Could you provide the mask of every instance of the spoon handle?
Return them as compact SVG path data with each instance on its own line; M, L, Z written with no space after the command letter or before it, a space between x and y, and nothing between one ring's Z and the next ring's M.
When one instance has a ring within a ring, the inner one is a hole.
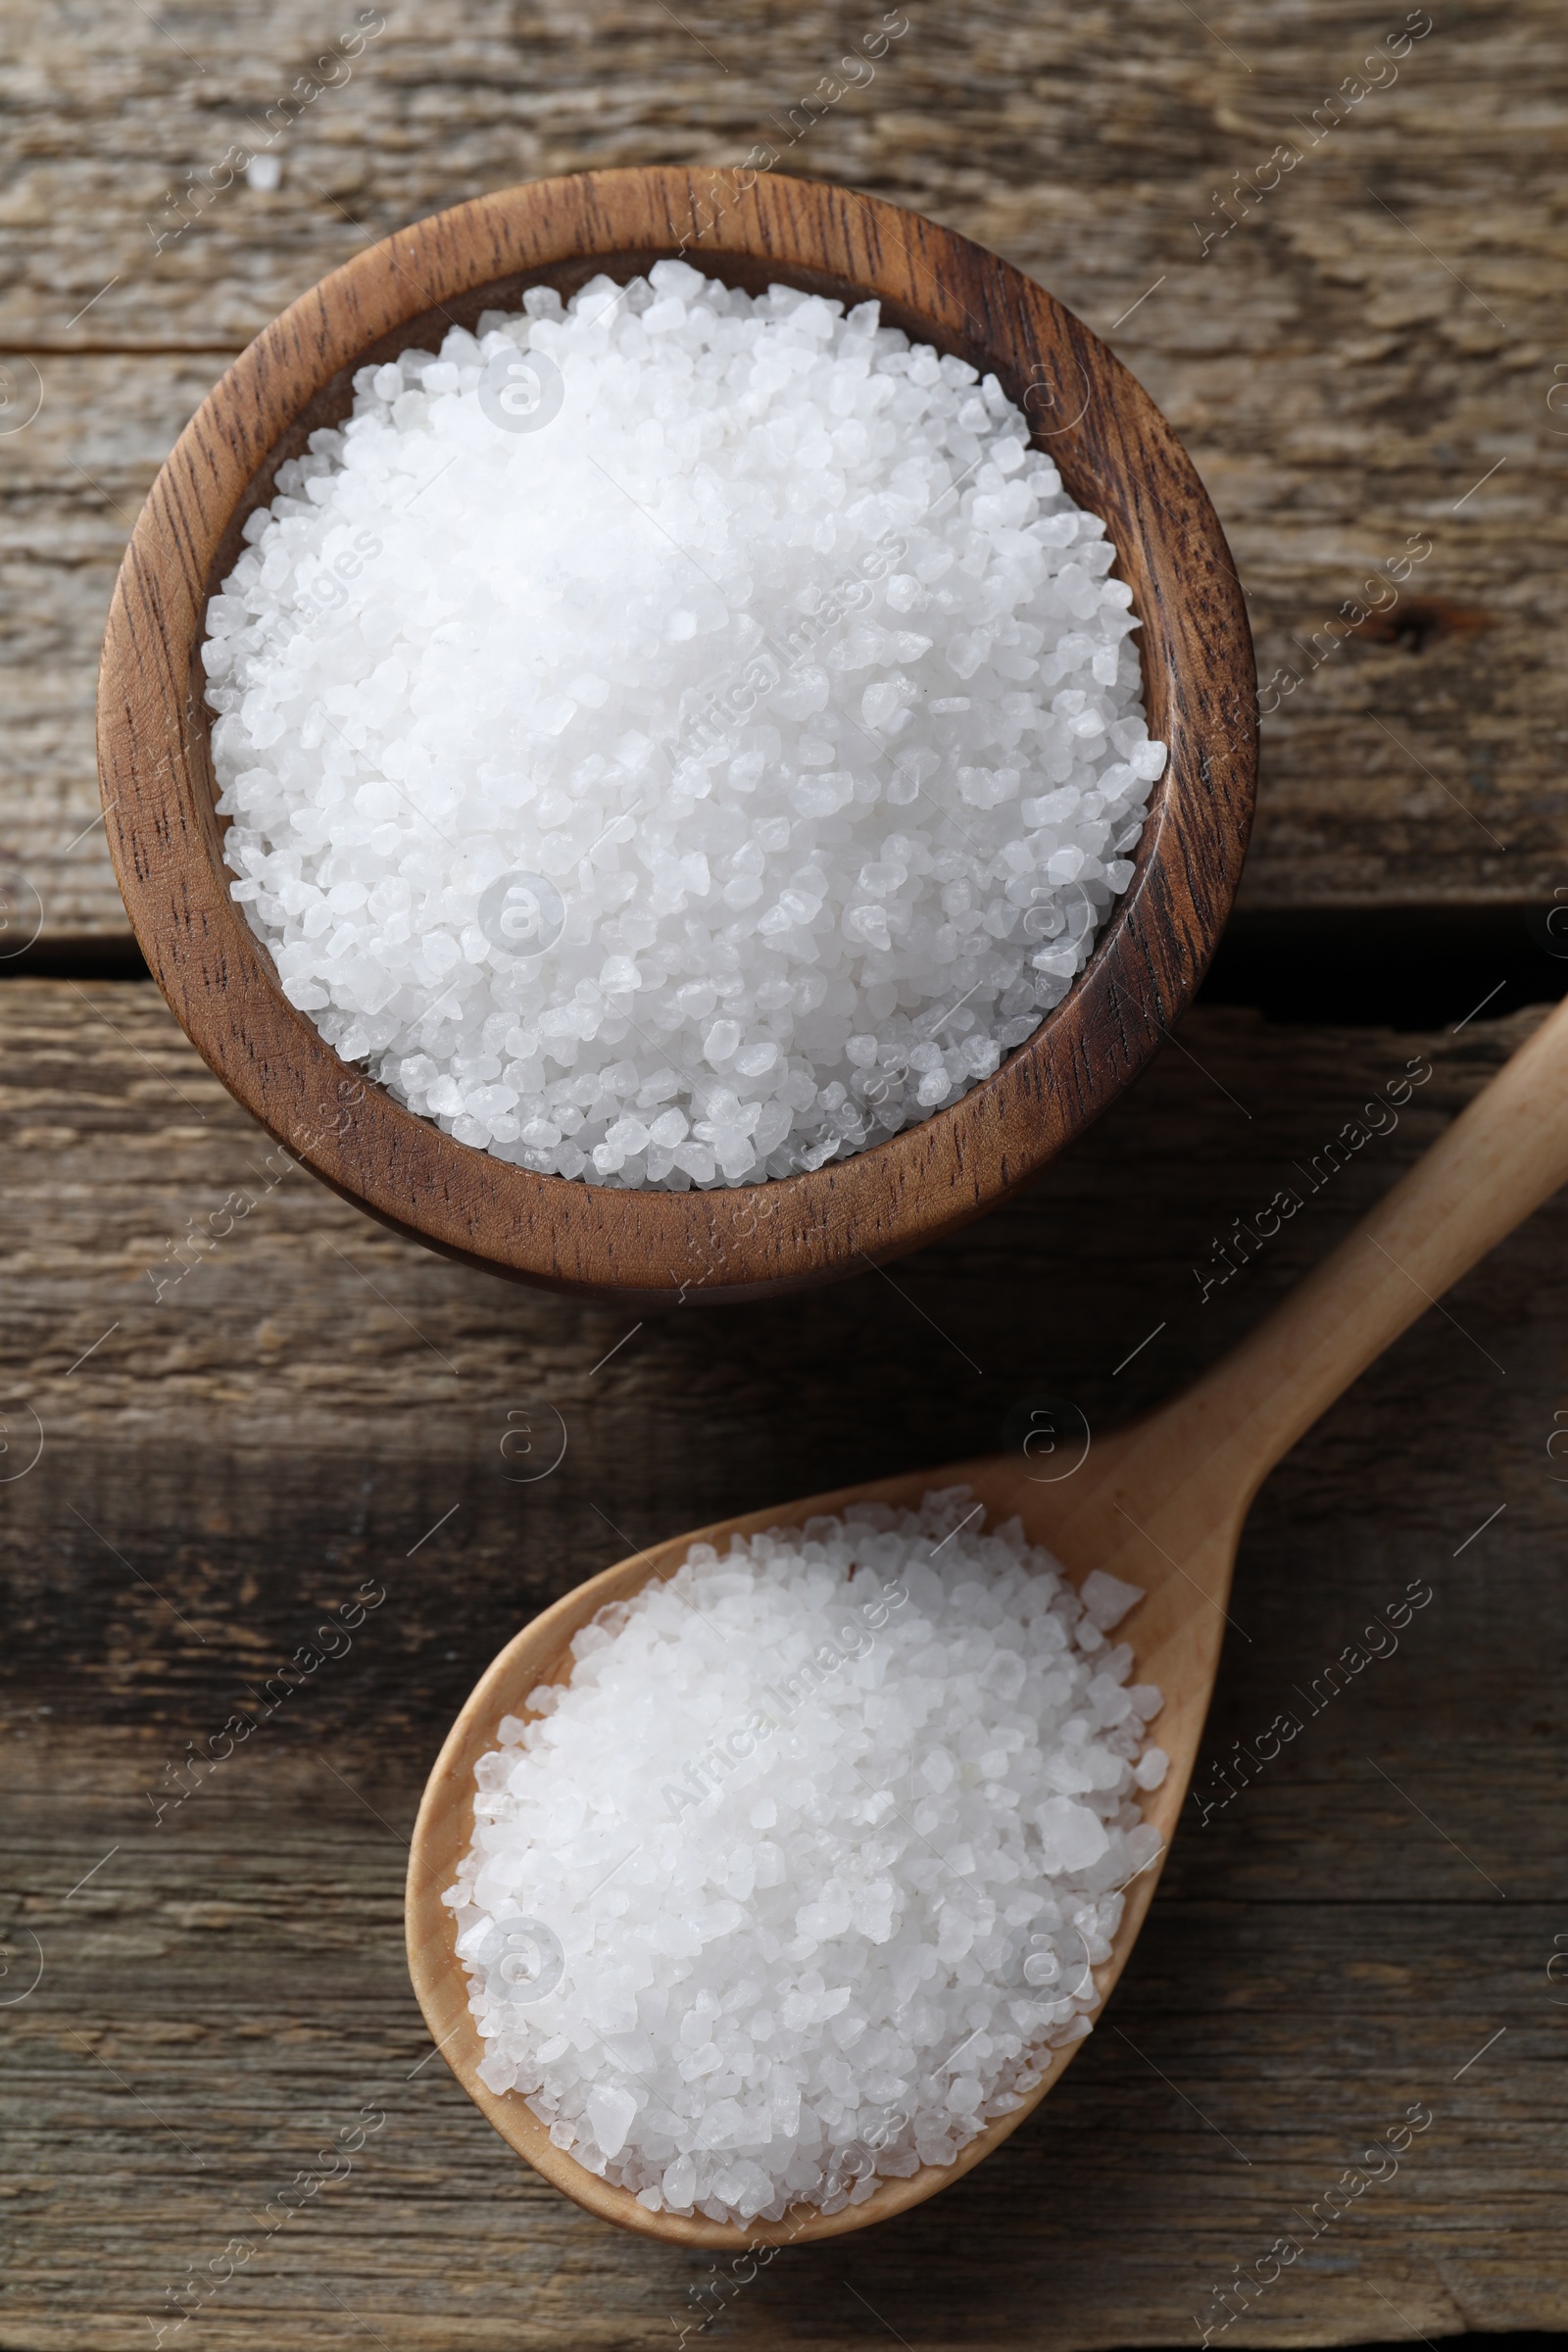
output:
M1438 1141L1318 1267L1175 1408L1172 1418L1210 1464L1222 1453L1243 1512L1275 1463L1370 1364L1454 1283L1568 1180L1568 1007L1560 1004ZM1505 1369L1474 1334L1460 1324L1450 1335L1455 1346L1477 1351L1478 1368L1499 1377Z

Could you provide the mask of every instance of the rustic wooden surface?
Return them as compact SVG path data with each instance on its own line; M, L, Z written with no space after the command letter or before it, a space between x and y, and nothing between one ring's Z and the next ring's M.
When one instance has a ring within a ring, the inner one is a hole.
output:
M389 0L385 28L273 142L281 184L172 204L192 172L220 177L230 145L270 137L267 114L359 15L292 1L93 12L78 0L7 0L3 120L14 170L0 212L0 349L17 380L0 424L36 420L0 435L9 786L0 845L22 937L41 918L55 938L122 931L96 815L91 740L92 674L114 571L151 476L223 364L285 304L370 238L459 199L532 176L642 161L734 165L771 139L789 169L888 196L976 237L1032 272L1112 341L1184 436L1218 507L1249 591L1264 681L1292 667L1302 681L1266 718L1261 823L1244 893L1252 906L1543 895L1567 873L1562 764L1568 704L1547 581L1561 568L1568 419L1559 300L1567 48L1553 0L1433 0L1433 29L1314 146L1313 120L1378 40L1422 12L1324 0L1262 0L1250 7L914 6L868 87L845 97L791 145L781 123L881 12L592 6ZM1311 639L1415 533L1433 545L1398 599L1314 669ZM1224 236L1215 196L1259 173L1285 139L1310 151Z
M152 988L13 981L0 988L0 1162L5 1168L8 1680L3 2117L11 2262L0 2305L0 2346L112 2352L151 2342L189 2278L257 2249L169 2343L184 2352L376 2340L402 2351L673 2344L726 2294L703 2340L739 2346L1095 2347L1198 2343L1222 2283L1253 2266L1414 2101L1434 2117L1399 2164L1213 2343L1288 2346L1565 2324L1568 1906L1561 1835L1565 1369L1568 1200L1544 1211L1395 1347L1268 1483L1245 1538L1218 1697L1195 1787L1217 1794L1217 1770L1415 1581L1434 1598L1274 1764L1204 1822L1194 1804L1116 2002L1056 2093L985 2167L929 2206L841 2246L792 2249L747 2283L596 2224L520 2168L433 2056L406 1979L399 1933L405 1843L424 1773L479 1667L541 1602L636 1544L765 1500L988 1448L1030 1396L1067 1396L1102 1430L1209 1363L1417 1152L1538 1015L1421 1036L1270 1026L1245 1011L1197 1011L1138 1088L1026 1196L895 1273L766 1305L634 1319L452 1267L379 1231L299 1172L270 1183L260 1137L184 1044ZM1200 1303L1195 1267L1418 1056L1436 1073L1249 1270ZM368 1581L387 1594L337 1657L160 1823L152 1802L323 1619ZM340 2178L269 2236L267 2206L368 2107L386 2117ZM257 1207L160 1300L172 1242L243 1189Z
M855 295L872 289L893 316L1022 393L1032 382L1072 389L1052 443L1067 490L1106 518L1143 629L1148 726L1170 751L1121 899L1085 978L995 1077L944 1115L837 1165L768 1187L701 1193L610 1192L536 1174L463 1145L378 1089L354 1086L310 1018L293 1007L230 890L207 731L188 717L209 593L225 578L245 516L270 495L273 468L305 447L312 427L346 416L358 367L478 317L495 290L543 280L572 292L606 256L676 250L710 215L702 179L683 170L652 170L548 182L454 209L363 253L270 326L187 427L144 507L111 606L100 683L98 739L107 833L137 940L183 1026L246 1107L329 1182L402 1231L490 1268L657 1306L695 1283L705 1302L791 1290L893 1258L962 1224L1056 1154L1145 1064L1194 994L1229 914L1251 822L1256 756L1252 658L1243 605L1216 518L1191 465L1132 376L1059 306L980 247L880 205L779 173L751 174L703 243L710 269L762 286L775 267Z
M867 2239L785 2255L747 2285L605 2230L523 2173L429 2052L399 1949L406 1837L425 1768L479 1667L540 1602L628 1546L764 1499L988 1447L1029 1396L1065 1393L1105 1425L1209 1362L1429 1137L1532 1017L1435 1037L1268 1027L1245 1012L1196 1013L1133 1095L1030 1195L905 1268L804 1300L655 1321L517 1292L399 1244L273 1159L144 987L9 982L0 991L7 1793L2 2347L105 2352L153 2343L177 2292L243 2235L258 2250L168 2343L187 2352L380 2340L400 2352L663 2344L1102 2348L1200 2342L1223 2284L1253 2266L1412 2100L1435 2118L1386 2181L1212 2342L1281 2346L1568 2325L1563 2141L1568 1914L1562 1843L1565 1206L1542 1213L1401 1343L1275 1475L1252 1512L1200 1789L1414 1579L1435 1600L1250 1789L1186 1828L1114 2009L1050 2103L973 2180ZM914 207L1004 253L1104 332L1183 434L1232 537L1267 682L1413 532L1433 542L1391 615L1366 625L1265 716L1260 819L1242 899L1255 910L1543 896L1568 877L1556 605L1568 426L1559 313L1565 41L1550 0L1433 0L1434 31L1204 259L1196 229L1406 16L1334 0L1077 8L985 0L910 15L868 90L838 103L784 163ZM146 224L273 105L357 10L9 3L0 105L12 167L0 208L0 430L1 952L24 937L124 939L97 812L90 727L99 637L118 560L156 467L224 365L284 305L369 238L488 187L601 164L741 161L881 12L407 4L278 144L280 186L233 188L157 257ZM1212 1246L1418 1053L1438 1075L1248 1273L1197 1304ZM340 1657L159 1827L149 1798L364 1579L388 1592ZM341 2179L270 2237L266 2206L375 2101L386 2118ZM258 1206L183 1280L176 1246L242 1188ZM553 1475L515 1484L521 1443L553 1451Z

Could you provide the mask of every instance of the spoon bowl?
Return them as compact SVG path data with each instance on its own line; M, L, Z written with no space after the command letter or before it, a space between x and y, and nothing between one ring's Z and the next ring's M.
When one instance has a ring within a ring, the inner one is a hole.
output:
M474 1766L493 1747L502 1715L528 1716L528 1696L541 1684L569 1680L572 1639L602 1608L677 1570L695 1542L725 1548L729 1541L870 1500L912 1509L930 1489L967 1485L991 1524L1019 1514L1028 1540L1052 1549L1076 1584L1097 1564L1143 1585L1147 1595L1117 1633L1137 1649L1137 1680L1158 1684L1166 1699L1154 1731L1173 1762L1161 1789L1143 1796L1142 1811L1168 1846L1189 1777L1217 1666L1223 1619L1218 1609L1192 1611L1171 1564L1139 1552L1135 1574L1116 1553L1119 1464L1128 1440L1119 1437L1092 1449L1094 1463L1059 1485L1039 1483L1027 1463L995 1457L896 1477L731 1519L655 1546L593 1577L541 1613L495 1659L466 1704L430 1776L418 1817L409 1877L408 1933L411 1972L430 2029L462 2083L507 2141L565 2193L600 2217L672 2242L712 2247L808 2242L890 2217L960 2177L1008 2134L1058 2079L1080 2043L1049 2053L1039 2085L1021 2108L995 2121L947 2167L925 2166L907 2178L883 2180L868 2199L832 2215L797 2208L778 2222L728 2226L700 2215L649 2214L633 2193L588 2172L550 2140L548 2130L519 2096L490 2092L476 2073L485 2049L467 2008L467 1974L456 1956L453 1913L440 1901L473 1837ZM1116 1981L1154 1888L1157 1863L1131 1885L1111 1959L1092 1972L1102 2000Z
M1246 849L1255 782L1256 686L1245 607L1217 516L1172 429L1111 352L1053 297L1000 258L911 213L818 182L667 168L582 174L501 191L420 221L358 255L284 312L235 362L180 436L138 519L111 605L99 690L99 757L108 835L127 911L152 972L199 1053L259 1122L341 1195L402 1233L495 1273L637 1303L749 1298L839 1278L936 1239L999 1202L1080 1133L1148 1061L1200 981L1227 916ZM876 298L887 322L999 376L1079 504L1102 516L1135 602L1149 731L1170 749L1124 892L1075 987L996 1073L950 1108L853 1157L790 1179L686 1194L609 1189L529 1172L457 1141L343 1062L282 991L271 957L229 894L200 658L207 604L238 560L247 517L271 499L277 466L351 409L354 373L549 284L567 297L601 270L622 281L676 254L724 282L759 292L777 279L853 304Z
M995 1457L904 1475L726 1521L660 1544L594 1577L540 1613L495 1659L465 1705L432 1771L416 1820L408 1880L407 1934L412 1979L432 2034L460 2082L510 2144L564 2192L603 2219L673 2243L719 2248L811 2242L892 2217L960 2178L1011 2132L1058 2081L1078 2044L1050 2054L1039 2083L1020 2108L991 2123L951 2164L881 2181L865 2201L831 2214L798 2205L777 2222L734 2225L648 2209L558 2149L520 2095L491 2093L476 2075L484 2049L470 2013L452 1913L441 1899L473 1837L474 1764L495 1743L502 1714L523 1715L536 1686L569 1678L571 1639L601 1608L676 1570L695 1541L716 1544L868 1500L910 1507L930 1489L965 1483L992 1521L1019 1515L1027 1538L1053 1551L1076 1583L1097 1566L1146 1592L1117 1632L1135 1648L1135 1679L1155 1684L1165 1696L1154 1734L1171 1760L1164 1784L1143 1799L1144 1816L1161 1836L1161 1855L1131 1884L1109 1959L1093 1972L1102 2000L1110 1994L1141 1928L1190 1783L1219 1661L1237 1546L1250 1503L1267 1473L1344 1390L1452 1283L1568 1179L1568 1004L1558 1008L1363 1222L1251 1336L1186 1394L1135 1425L1089 1443L1075 1468L1054 1476L1037 1459Z

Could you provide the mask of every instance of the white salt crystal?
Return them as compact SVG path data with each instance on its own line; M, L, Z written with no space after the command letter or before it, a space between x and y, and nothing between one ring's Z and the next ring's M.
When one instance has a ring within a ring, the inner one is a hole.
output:
M1100 1860L1106 1850L1108 1841L1098 1814L1089 1807L1066 1796L1055 1795L1042 1805L1037 1818L1043 1844L1053 1871L1069 1872L1080 1870Z
M210 607L203 654L233 892L274 958L284 992L337 1050L460 1140L529 1168L621 1188L739 1185L842 1158L960 1099L1065 996L1118 892L1166 754L1145 728L1133 614L1100 520L1076 508L997 383L854 310L778 285L756 300L668 261L623 289L599 277L565 308L546 293L356 376L354 414L278 470L274 503L246 523L247 549Z
M1116 1578L1104 1571L1096 1569L1086 1577L1080 1589L1080 1597L1091 1620L1102 1633L1111 1631L1145 1594L1144 1589Z
M602 2153L608 2157L618 2156L637 2112L637 2100L629 2090L613 2083L597 2085L587 2096L587 2116L595 2139Z
M870 1505L734 1543L725 1557L698 1544L674 1577L607 1611L574 1639L570 1683L541 1688L478 1765L474 1842L450 1890L490 2088L525 2097L558 2145L648 2206L743 2222L802 2205L835 2212L926 2162L944 2164L1036 2084L1045 2053L1082 2036L1100 2000L1091 1970L1109 1955L1126 1885L1160 1849L1136 1798L1162 1781L1168 1760L1144 1732L1159 1693L1128 1683L1132 1649L1110 1649L1050 1555L1025 1544L1017 1522L982 1533L967 1489L928 1494L916 1513Z

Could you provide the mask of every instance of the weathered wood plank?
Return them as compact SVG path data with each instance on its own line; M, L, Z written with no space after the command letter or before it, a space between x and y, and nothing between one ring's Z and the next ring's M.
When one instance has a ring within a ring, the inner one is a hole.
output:
M400 1957L402 1848L426 1764L476 1669L538 1602L638 1543L750 1503L993 1445L1010 1406L1041 1388L1078 1399L1096 1429L1193 1374L1316 1256L1487 1075L1537 1015L1437 1037L1274 1028L1239 1012L1194 1014L1140 1087L1027 1196L883 1279L773 1305L631 1321L444 1264L367 1224L298 1172L280 1179L210 1258L155 1302L165 1240L261 1179L262 1141L193 1058L151 988L10 982L0 993L8 1463L41 1415L44 1455L4 1490L9 1783L1 2106L12 2248L0 2345L129 2352L170 2315L165 2295L244 2236L258 2251L170 2345L248 2348L377 2337L397 2350L696 2342L709 2265L606 2230L524 2176L430 2055ZM1305 2250L1216 2342L1286 2346L1564 2324L1568 1989L1545 1973L1568 1923L1559 1812L1564 1752L1561 1426L1568 1201L1558 1201L1493 1257L1368 1375L1268 1484L1245 1539L1224 1671L1187 1827L1117 2001L1061 2089L981 2173L883 2232L778 2257L705 2330L715 2343L1091 2348L1198 2341L1219 2283L1252 2268L1412 2101L1434 2114L1391 2178ZM386 1592L343 1655L263 1721L267 1680L334 1603L370 1579ZM1315 1194L1292 1174L1409 1062L1433 1067L1399 1120ZM1309 1716L1304 1690L1412 1580L1433 1590L1398 1643ZM265 2208L368 2103L386 2115L348 2174L269 2239ZM1211 1240L1294 1182L1304 1203L1254 1264L1199 1303ZM243 1710L259 1727L183 1805L154 1819L174 1768ZM1223 1805L1217 1770L1291 1705L1304 1731ZM567 1428L565 1460L530 1487L499 1449L513 1411L554 1446L553 1406Z
M479 13L446 0L387 11L387 25L275 139L279 102L358 12L178 6L109 27L74 1L28 9L14 0L5 20L14 72L0 103L18 169L0 216L0 350L42 381L38 420L0 439L11 774L0 815L0 877L58 938L123 931L101 836L65 849L96 813L88 714L102 615L118 548L161 456L225 355L368 236L482 190L545 172L692 157L723 166L771 139L789 170L867 187L976 235L1036 274L1113 340L1181 430L1217 502L1251 600L1267 715L1259 827L1244 894L1253 906L1544 894L1564 875L1564 686L1540 582L1561 568L1568 412L1553 391L1564 199L1555 160L1568 68L1550 0L1445 12L1358 103L1345 89L1373 43L1418 13L1286 0L1204 19L1115 4L1054 14L1001 1L911 19L867 88L843 98L791 146L781 128L866 20L746 4L713 18L612 6ZM1319 662L1335 613L1414 536L1432 548L1391 607ZM229 146L267 137L283 177L270 193L244 183L172 208L192 172L223 177ZM1252 191L1233 230L1215 200L1240 174ZM1288 172L1268 160L1288 141L1302 157Z

